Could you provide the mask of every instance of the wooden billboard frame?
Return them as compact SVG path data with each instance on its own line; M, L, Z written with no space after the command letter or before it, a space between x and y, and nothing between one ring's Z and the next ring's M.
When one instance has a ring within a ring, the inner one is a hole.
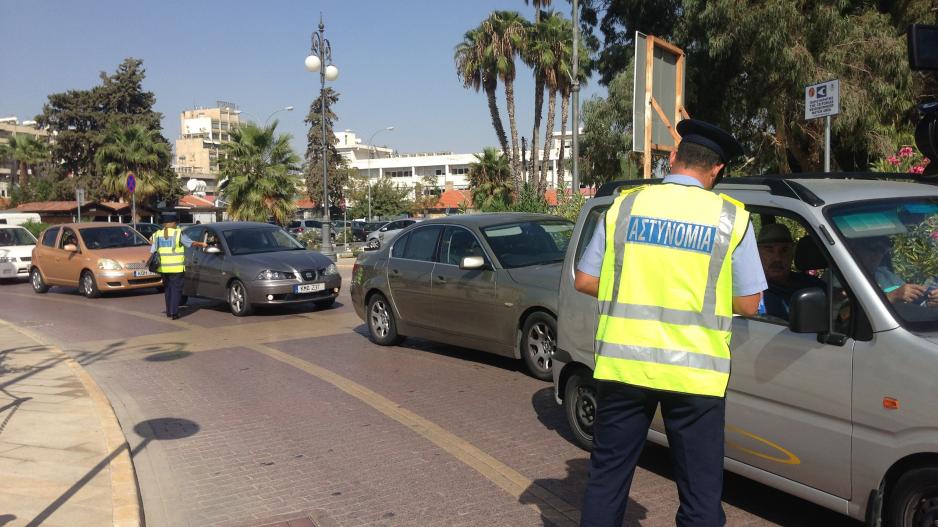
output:
M682 49L664 40L652 35L646 35L645 86L644 130L643 145L643 178L650 179L652 170L652 157L654 152L673 152L680 141L680 137L675 128L678 120L691 118L684 105L684 85L686 56ZM674 125L660 104L653 95L654 52L656 46L676 57L675 86ZM659 144L652 144L653 130L653 112L657 113L674 141L675 147Z

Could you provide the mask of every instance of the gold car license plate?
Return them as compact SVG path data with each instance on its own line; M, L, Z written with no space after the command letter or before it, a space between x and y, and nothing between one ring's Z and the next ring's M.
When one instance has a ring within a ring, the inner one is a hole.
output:
M136 270L132 273L134 277L141 277L154 276L157 274L147 270Z
M325 289L325 283L316 283L314 284L310 284L298 285L294 286L294 293L309 293L314 292L321 291Z

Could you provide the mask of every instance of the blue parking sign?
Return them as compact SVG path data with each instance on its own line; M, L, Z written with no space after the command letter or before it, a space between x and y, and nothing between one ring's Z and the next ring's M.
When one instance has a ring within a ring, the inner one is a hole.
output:
M136 185L136 181L135 176L131 173L127 175L126 185L127 189L130 193L134 193L135 191Z

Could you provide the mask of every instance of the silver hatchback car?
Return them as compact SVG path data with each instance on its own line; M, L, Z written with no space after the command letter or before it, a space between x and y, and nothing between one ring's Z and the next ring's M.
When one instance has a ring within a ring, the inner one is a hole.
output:
M310 302L320 307L331 306L340 292L341 277L334 263L328 258L317 252L308 250L280 227L262 223L248 222L221 222L205 225L195 225L186 229L185 233L190 239L207 242L208 248L187 248L183 294L227 301L233 314L237 316L249 315L255 306Z
M563 258L573 229L573 223L559 217L539 214L505 213L454 216L424 221L405 229L389 244L374 252L361 254L355 265L350 293L356 312L367 324L371 340L380 345L395 345L406 335L523 359L531 375L544 380L551 379L551 361L555 347L557 290Z
M795 236L792 273L812 273L824 287L800 289L786 297L787 319L765 313L751 318L733 317L732 370L726 398L726 469L873 525L892 527L932 527L938 519L938 295L938 188L928 185L871 179L884 176L866 173L856 177L751 177L725 180L716 189L746 204L757 232L770 223L784 223ZM581 211L561 276L557 350L553 368L556 399L563 404L573 434L583 447L590 448L596 397L592 376L598 307L596 300L573 289L574 268L620 183L604 187ZM663 423L657 416L648 435L651 441L666 445Z

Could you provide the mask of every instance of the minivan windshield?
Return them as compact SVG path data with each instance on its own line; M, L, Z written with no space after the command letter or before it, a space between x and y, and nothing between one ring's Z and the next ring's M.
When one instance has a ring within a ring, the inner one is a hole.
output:
M889 199L851 203L834 207L828 212L833 224L857 262L873 285L879 290L882 298L907 328L918 331L938 331L938 198L934 197Z
M280 228L257 227L259 228L248 228L225 230L223 235L232 254L237 255L296 250L305 250L304 246Z
M0 228L0 247L19 246L36 245L36 238L32 236L32 234L24 228L20 227L14 228Z
M500 263L506 268L513 268L562 262L575 225L564 219L528 221L485 227L482 231Z
M79 229L85 245L89 249L94 250L120 248L151 245L148 241L136 231L128 226L115 226L111 227L99 227L83 228Z

